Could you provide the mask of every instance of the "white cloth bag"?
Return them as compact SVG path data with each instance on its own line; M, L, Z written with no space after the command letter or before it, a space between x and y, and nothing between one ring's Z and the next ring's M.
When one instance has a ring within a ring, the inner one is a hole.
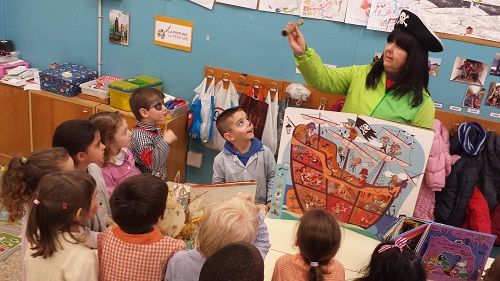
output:
M207 147L219 151L223 150L224 146L225 140L220 134L217 129L215 124L218 117L225 110L239 105L239 96L236 89L234 85L231 81L227 81L228 85L227 89L224 89L224 81L222 80L216 84L215 89L214 98L215 96L215 106L213 112L213 119L212 132L210 140L204 145Z
M278 129L277 126L278 121L277 119L279 107L278 100L279 94L278 96L278 91L275 91L275 95L273 101L271 98L271 92L269 90L266 98L266 102L269 106L263 132L262 139L263 144L267 146L272 152L274 154L276 153L277 145L277 133Z
M200 85L196 88L194 90L201 102L201 116L202 122L200 132L200 137L202 142L207 142L210 137L213 118L214 94L215 83L215 79L212 80L207 88L207 77L205 77Z

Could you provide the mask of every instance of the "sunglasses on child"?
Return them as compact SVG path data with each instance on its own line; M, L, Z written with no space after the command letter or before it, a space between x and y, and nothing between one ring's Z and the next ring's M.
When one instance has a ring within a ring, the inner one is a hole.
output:
M163 101L159 101L157 102L150 107L150 109L153 108L158 111L161 111L163 108Z

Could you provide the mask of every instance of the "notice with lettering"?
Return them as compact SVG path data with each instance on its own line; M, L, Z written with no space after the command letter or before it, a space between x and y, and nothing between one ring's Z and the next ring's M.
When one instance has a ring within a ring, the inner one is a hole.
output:
M193 22L188 21L164 16L156 16L155 19L154 44L185 51L191 51L192 45L192 34Z

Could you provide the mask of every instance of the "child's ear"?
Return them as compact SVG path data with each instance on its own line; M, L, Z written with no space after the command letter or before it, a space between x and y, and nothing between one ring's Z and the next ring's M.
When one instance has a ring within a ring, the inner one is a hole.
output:
M74 222L81 224L84 220L85 216L84 215L83 209L81 208L79 208L76 213L73 219Z
M148 110L144 108L140 108L139 110L139 114L144 118L147 118L148 116Z
M84 162L84 161L86 157L86 153L84 152L78 152L76 155L76 159L79 163Z
M223 138L227 141L233 141L234 139L234 137L231 133L227 132L223 134Z

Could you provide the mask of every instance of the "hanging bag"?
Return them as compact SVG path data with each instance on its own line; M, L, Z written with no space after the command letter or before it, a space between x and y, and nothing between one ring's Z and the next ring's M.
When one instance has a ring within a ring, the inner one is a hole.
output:
M254 136L260 140L262 137L264 127L267 115L268 105L264 100L264 89L259 85L255 85L248 88L246 95L242 94L240 98L240 106L247 114L249 119L252 123L254 127Z
M220 134L217 129L215 124L218 116L225 110L239 105L239 96L234 85L230 80L226 80L228 83L228 88L224 90L224 79L216 83L215 90L215 106L213 112L213 120L211 138L205 145L209 148L220 151L223 150L225 140Z
M189 128L189 133L192 139L196 141L204 143L210 138L211 132L211 128L213 119L213 115L212 113L214 105L214 91L215 79L212 80L207 88L207 77L205 77L200 85L193 90L196 94L193 99L190 111L192 115L192 122Z
M268 104L268 108L267 113L265 124L262 137L262 141L271 151L274 155L276 153L277 143L277 117L279 108L278 101L278 93L277 89L274 89L275 94L274 99L275 100L271 99L271 88L268 92L266 99L266 103Z

